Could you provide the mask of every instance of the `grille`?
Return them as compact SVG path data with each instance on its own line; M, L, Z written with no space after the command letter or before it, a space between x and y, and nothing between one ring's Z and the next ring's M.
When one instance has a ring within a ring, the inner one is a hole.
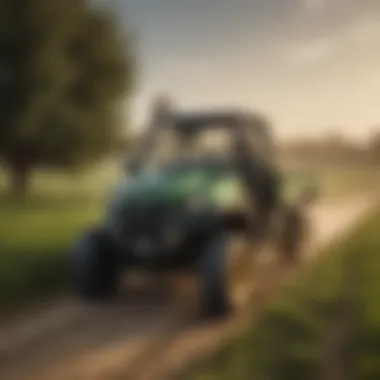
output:
M159 243L162 240L163 234L169 223L174 222L179 223L179 211L177 207L169 206L164 202L160 203L156 202L132 202L123 206L123 209L114 214L114 224L118 239L126 244L133 244L138 240L142 238L148 238L152 241Z

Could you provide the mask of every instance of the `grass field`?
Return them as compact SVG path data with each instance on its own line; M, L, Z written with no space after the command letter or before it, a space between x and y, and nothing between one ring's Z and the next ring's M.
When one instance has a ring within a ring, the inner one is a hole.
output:
M332 248L317 265L299 278L297 284L278 297L270 306L260 320L222 350L206 366L194 380L299 380L303 379L318 380L338 379L353 380L376 380L380 379L380 237L380 212L378 212L344 243Z
M5 194L5 178L0 179L0 188L2 192L0 199L0 305L7 305L33 295L41 294L57 288L66 282L69 249L82 229L88 225L97 221L102 215L102 206L110 189L116 178L116 174L114 168L98 168L92 172L77 177L54 173L40 172L35 177L31 194L25 200L16 202Z
M69 258L68 252L77 235L88 225L97 221L101 217L106 197L118 174L117 168L110 166L102 166L85 175L71 176L48 172L38 172L33 181L33 191L23 202L15 202L6 196L6 180L4 173L0 172L0 305L17 302L26 297L51 291L64 284L67 278ZM333 196L362 189L374 183L373 169L365 170L361 168L354 170L350 168L345 170L341 169L303 171L295 170L289 174L290 182L288 188L291 192L311 180L321 183L325 194Z

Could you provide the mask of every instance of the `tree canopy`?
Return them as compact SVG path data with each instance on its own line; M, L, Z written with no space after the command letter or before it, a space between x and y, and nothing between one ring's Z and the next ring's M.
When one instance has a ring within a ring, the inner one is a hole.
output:
M133 56L130 42L117 26L111 15L90 5L87 0L0 0L0 158L11 171L15 191L25 191L30 171L38 165L46 165L56 167L70 167L84 164L100 158L111 150L120 137L122 120L120 111L133 86Z

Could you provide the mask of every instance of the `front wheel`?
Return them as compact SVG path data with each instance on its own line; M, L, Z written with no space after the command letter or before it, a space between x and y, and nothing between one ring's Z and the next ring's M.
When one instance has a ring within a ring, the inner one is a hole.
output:
M219 237L211 240L205 247L199 262L200 298L200 310L202 315L207 318L222 317L226 316L241 309L248 304L251 292L252 276L252 265L254 256L250 250L250 246L247 241L243 238Z
M93 300L108 298L116 293L118 278L118 267L116 257L116 251L108 235L105 231L99 229L87 232L81 237L74 250L74 283L76 290L83 298Z

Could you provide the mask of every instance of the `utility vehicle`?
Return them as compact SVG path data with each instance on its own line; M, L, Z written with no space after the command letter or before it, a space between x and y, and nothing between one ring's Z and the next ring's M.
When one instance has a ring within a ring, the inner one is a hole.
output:
M302 207L285 203L282 194L282 183L281 174L275 162L275 145L271 131L264 119L253 113L232 109L191 112L179 112L160 104L153 114L151 122L144 135L133 148L126 165L126 172L110 198L103 223L84 232L75 248L75 285L80 295L93 300L111 296L117 292L120 275L134 269L142 269L151 272L167 273L171 271L192 273L197 278L200 310L206 316L214 317L223 316L239 308L246 303L249 296L253 265L259 251L269 240L277 242L278 257L286 263L300 259L307 223L303 207L313 196L312 192L305 192Z

